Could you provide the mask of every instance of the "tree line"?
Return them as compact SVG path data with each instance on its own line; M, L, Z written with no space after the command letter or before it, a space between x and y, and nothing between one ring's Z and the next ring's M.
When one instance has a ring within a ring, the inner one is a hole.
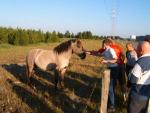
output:
M29 29L27 30L19 28L8 28L0 27L0 44L2 43L6 43L14 45L25 45L37 43L42 42L53 42L58 41L58 37L55 31L51 32L48 32L44 33L43 31L39 30L29 30Z
M80 32L76 34L73 33L69 31L67 31L64 33L54 31L52 32L44 32L41 30L24 29L18 28L12 28L0 27L0 44L5 43L6 43L14 45L25 45L37 43L42 42L48 43L51 42L55 42L59 41L60 38L74 38L87 39L91 39L102 38L102 37L94 35L89 31Z

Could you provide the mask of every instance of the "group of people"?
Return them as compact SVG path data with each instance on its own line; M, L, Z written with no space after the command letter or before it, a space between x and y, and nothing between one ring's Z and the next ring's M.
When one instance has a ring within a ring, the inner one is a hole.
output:
M130 113L146 113L147 111L150 94L150 39L146 39L138 44L136 50L131 42L128 42L126 45L127 52L126 50L126 55L124 55L122 48L113 42L111 39L108 38L103 40L102 44L102 48L97 51L87 51L86 54L97 56L103 56L103 60L100 61L100 63L105 64L107 64L109 69L110 69L110 80L108 100L108 112L115 112L115 88L118 80L119 82L124 99L126 101L127 88L125 87L127 86L129 90L128 99L128 103L127 112ZM127 82L126 81L126 77L127 79L128 77Z

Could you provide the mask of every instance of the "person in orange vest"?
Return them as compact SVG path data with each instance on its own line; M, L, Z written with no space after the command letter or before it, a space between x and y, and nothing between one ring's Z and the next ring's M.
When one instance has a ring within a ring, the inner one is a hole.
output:
M119 85L120 85L123 96L124 102L127 100L127 96L126 83L126 77L124 76L126 76L125 72L126 74L124 59L125 61L125 54L124 56L122 48L118 45L113 43L111 39L109 39L110 41L110 47L114 49L117 55L118 61L119 76L118 77Z
M102 61L99 63L103 64L107 64L109 69L110 69L110 80L109 91L109 95L108 98L109 96L108 100L109 98L108 105L108 112L115 112L115 88L118 76L118 71L119 73L118 66L118 62L117 62L118 60L117 55L114 49L110 47L110 41L107 39L105 39L104 41L103 39L102 48L97 51L89 51L85 53L96 56L102 56L104 57Z
M127 96L126 92L127 94L126 85L125 70L125 65L124 61L125 57L123 54L122 48L116 44L113 43L111 39L105 39L108 41L109 45L115 52L117 56L118 71L118 75L117 78L119 82L119 86L120 85L123 96L123 99L125 103L127 99L125 98L127 98L126 94ZM102 54L106 49L104 46L103 42L102 44L102 48L98 49L100 50L94 51L95 50L87 52L87 54L93 55L96 56L102 56Z

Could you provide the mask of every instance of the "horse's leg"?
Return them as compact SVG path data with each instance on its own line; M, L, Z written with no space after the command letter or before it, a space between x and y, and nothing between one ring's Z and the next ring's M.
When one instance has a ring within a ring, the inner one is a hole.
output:
M60 75L60 82L59 80L61 88L63 89L64 87L64 77L66 70L66 68L65 68L61 70Z
M32 63L33 64L29 64L27 61L26 65L26 69L27 79L27 83L30 84L31 82L31 80L30 80L33 73L34 64Z
M55 90L59 89L57 87L59 77L59 73L58 70L56 70L54 71L55 77Z
M27 83L29 83L30 82L29 77L29 68L27 64L26 65L26 75Z

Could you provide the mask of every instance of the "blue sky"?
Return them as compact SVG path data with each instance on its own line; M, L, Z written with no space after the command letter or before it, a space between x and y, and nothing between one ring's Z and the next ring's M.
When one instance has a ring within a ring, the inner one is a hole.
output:
M114 31L116 35L119 35L124 37L128 37L133 34L138 35L145 35L150 34L150 0L1 0L0 3L0 26L9 27L18 27L25 28L40 29L44 31L52 31L54 30L59 31L64 33L67 30L76 33L80 31L84 31L88 30L92 31L93 34L100 35L110 35ZM117 15L115 19L115 26L113 31L112 29L112 19L111 12L114 7L117 11Z

